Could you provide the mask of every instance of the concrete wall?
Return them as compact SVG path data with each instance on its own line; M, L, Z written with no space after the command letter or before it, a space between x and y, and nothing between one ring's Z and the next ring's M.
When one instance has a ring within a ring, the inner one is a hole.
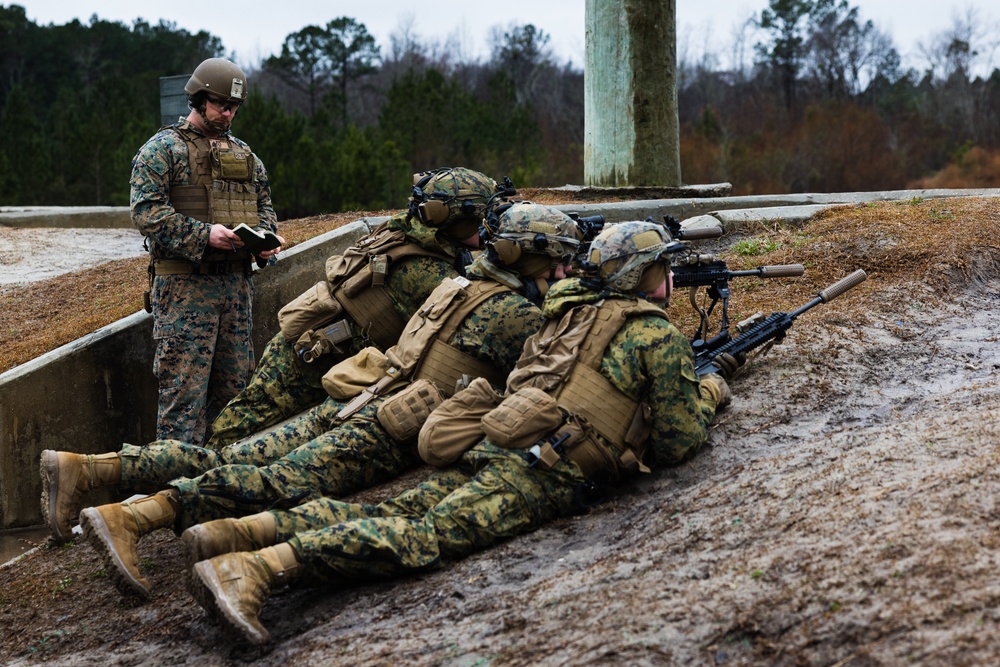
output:
M41 524L40 501L41 487L38 464L42 449L95 453L118 450L123 442L142 444L155 438L156 384L152 371L152 317L141 311L0 375L0 529ZM279 307L322 278L326 257L338 253L369 232L385 217L360 220L282 252L280 262L255 276L254 345L258 354L277 331L276 313ZM106 502L112 500L111 491L102 490L87 501Z

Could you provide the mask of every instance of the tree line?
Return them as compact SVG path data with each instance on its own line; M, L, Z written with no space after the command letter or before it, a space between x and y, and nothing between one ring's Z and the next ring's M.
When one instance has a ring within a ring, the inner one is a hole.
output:
M414 172L445 165L466 165L498 178L509 176L521 188L583 183L584 108L583 71L571 63L559 63L548 47L549 36L531 24L493 27L487 59L464 58L456 45L424 40L402 25L383 51L363 25L348 16L287 35L280 51L249 69L250 97L233 124L236 134L250 143L269 170L280 219L342 210L400 208L405 202ZM731 182L737 194L888 189L939 183L949 186L998 184L1000 69L985 78L972 74L985 49L973 19L941 33L924 72L903 68L893 42L845 0L769 0L746 28L753 37L753 55L746 62L722 69L715 54L678 60L682 174L686 183ZM227 55L220 39L204 31L193 35L170 22L125 24L95 18L42 27L27 19L22 6L0 7L0 205L127 205L131 156L159 125L159 77L188 73L204 58Z

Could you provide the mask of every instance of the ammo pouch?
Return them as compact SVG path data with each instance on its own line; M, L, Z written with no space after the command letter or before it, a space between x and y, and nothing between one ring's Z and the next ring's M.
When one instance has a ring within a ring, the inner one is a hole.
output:
M645 442L649 433L649 408L642 403L640 409L635 415L626 440L628 446L623 450L613 450L599 438L597 429L584 418L573 414L567 416L564 424L544 442L530 449L536 457L537 464L544 469L551 469L561 456L576 464L589 481L601 475L604 481L617 481L623 473L650 472L635 454L633 447Z
M443 398L438 388L429 380L417 380L382 403L377 410L377 419L390 436L398 443L406 442L417 436L422 426L433 411L442 404Z
M418 442L418 453L425 462L433 466L443 467L455 461L466 451L478 443L483 437L482 418L501 402L501 397L485 378L476 378L465 388L443 402L427 419L419 433Z
M485 415L482 420L482 429L491 442L499 446L511 449L523 449L531 446L557 429L564 421L564 415L555 399L545 392L535 387L527 386L508 396L495 408Z

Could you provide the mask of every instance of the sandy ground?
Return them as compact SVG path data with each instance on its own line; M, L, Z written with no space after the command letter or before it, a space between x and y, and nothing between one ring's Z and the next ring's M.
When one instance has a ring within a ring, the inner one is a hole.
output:
M231 643L185 592L180 543L166 530L142 540L138 555L155 590L153 600L141 606L118 596L94 553L85 543L39 550L0 571L0 661L8 664L111 665L147 664L539 665L989 665L1000 660L1000 484L997 332L1000 328L1000 278L992 260L964 267L932 266L905 279L881 274L856 255L830 281L862 265L871 279L838 300L802 315L785 340L733 382L734 404L718 415L708 445L689 464L653 473L578 517L568 518L429 574L350 588L280 591L269 600L262 617L274 640L258 650ZM364 497L377 499L422 477L418 472ZM931 272L946 273L948 290L931 289ZM801 304L812 296L791 283L786 289Z

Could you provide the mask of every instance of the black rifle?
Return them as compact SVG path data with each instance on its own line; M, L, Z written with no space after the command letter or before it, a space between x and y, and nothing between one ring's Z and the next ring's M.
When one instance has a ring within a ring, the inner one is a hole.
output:
M729 282L734 277L754 276L762 278L793 277L804 275L804 265L798 264L764 266L749 270L730 271L725 262L712 255L690 254L676 262L672 268L673 276L672 283L673 289L707 287L706 294L712 300L707 308L699 307L695 300L695 293L691 293L691 304L700 315L700 324L694 341L707 339L708 330L708 320L718 302L722 302L721 331L726 332L729 328L728 303L730 295Z
M776 312L747 328L742 334L732 339L726 331L696 347L695 352L696 373L701 376L711 373L719 372L720 368L714 361L720 354L729 354L744 363L748 353L770 342L779 343L799 315L822 303L827 303L866 280L867 276L865 272L859 269L818 293L816 298L790 313Z
M603 230L606 222L603 215L581 216L577 213L571 212L566 214L576 222L579 231L581 236L581 244L588 244Z

